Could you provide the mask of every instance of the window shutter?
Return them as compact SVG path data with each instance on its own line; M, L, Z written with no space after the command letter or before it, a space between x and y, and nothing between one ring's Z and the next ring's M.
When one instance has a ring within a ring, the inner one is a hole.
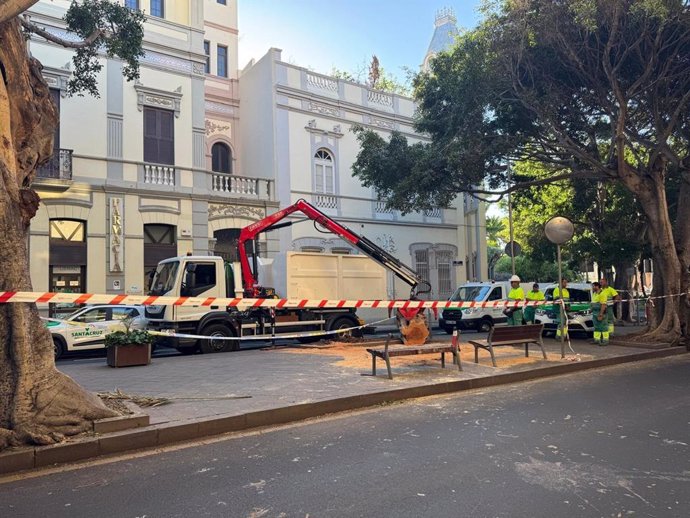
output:
M334 194L334 174L332 166L325 166L324 168L325 184L325 188L324 192L328 194Z
M158 123L157 110L149 108L144 108L144 162L159 163L158 156Z
M173 165L174 163L174 119L173 112L165 110L159 110L160 130L158 151L159 157L159 163Z
M319 193L324 193L324 166L316 163L315 168L315 191Z

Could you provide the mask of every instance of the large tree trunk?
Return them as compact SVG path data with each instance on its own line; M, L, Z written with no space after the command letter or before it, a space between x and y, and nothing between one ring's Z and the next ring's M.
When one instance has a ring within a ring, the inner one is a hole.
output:
M652 296L664 296L668 298L654 300L654 310L651 314L649 331L640 337L644 341L666 342L676 344L681 338L681 322L679 316L680 301L677 295L681 293L681 266L674 242L673 229L669 215L664 180L665 171L661 165L659 169L642 178L630 170L622 171L621 178L628 189L637 196L649 224L649 236L654 262L654 283Z
M39 197L30 187L37 165L52 155L52 139L58 119L37 61L29 58L17 18L0 24L0 142L0 246L4 263L0 271L0 291L31 291L26 244L30 220L38 209ZM98 397L84 390L70 378L55 369L52 338L41 322L35 304L10 304L0 304L0 450L8 445L25 443L48 444L89 429L94 419L113 416L114 412L104 406Z
M680 265L681 273L681 292L687 294L680 301L680 311L681 329L687 345L690 346L690 171L685 170L681 176L682 180L678 200L678 205L674 233L676 240L676 248Z

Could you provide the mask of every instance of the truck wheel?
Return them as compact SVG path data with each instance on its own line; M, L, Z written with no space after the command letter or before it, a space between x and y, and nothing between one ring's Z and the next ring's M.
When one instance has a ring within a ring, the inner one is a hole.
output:
M54 352L54 359L57 360L61 358L64 355L66 347L63 339L57 336L53 336Z
M329 331L338 331L342 329L348 329L360 325L348 317L341 317L334 320L329 327ZM353 336L357 336L357 332L360 330L351 330L347 331L343 331L342 333L337 333L333 336L340 339L344 338L348 338Z
M493 322L491 318L486 317L482 319L478 325L477 330L479 332L490 332L493 326Z
M199 340L199 345L201 352L205 354L209 353L226 352L239 349L239 342L232 340L214 340L213 336L218 338L235 336L234 331L227 326L222 324L212 324L207 326L202 330L201 334L211 337L210 339L203 339Z

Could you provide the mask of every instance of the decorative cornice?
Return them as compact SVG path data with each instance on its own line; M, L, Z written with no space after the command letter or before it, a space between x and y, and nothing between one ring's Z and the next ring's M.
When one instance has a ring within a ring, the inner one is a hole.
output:
M221 25L216 23L205 20L203 25L222 31L231 33L235 35L238 35L239 33L238 29Z
M43 66L42 73L43 77L49 88L58 89L62 98L67 96L68 81L71 74L70 65L70 61L60 68L56 68L48 66Z
M209 220L219 219L225 217L242 217L254 220L258 220L265 217L265 210L262 208L243 205L236 205L216 204L210 203L208 207L208 216Z
M307 109L311 111L326 115L329 115L339 117L340 115L340 110L337 108L314 102L309 101L307 105Z
M181 86L172 92L145 86L138 81L133 85L137 93L137 103L139 111L143 111L143 106L150 106L160 108L165 108L174 111L176 118L179 118L181 105L182 91Z
M206 100L205 103L205 112L213 112L231 115L235 114L234 108L223 103Z
M334 125L332 130L330 131L323 129L317 128L317 123L315 119L310 119L305 127L308 132L320 135L324 135L328 137L340 138L344 135L340 124Z
M397 130L397 124L393 121L387 120L382 118L371 116L366 116L367 123L382 128L390 130Z
M205 132L207 136L217 133L221 133L227 130L232 126L228 125L223 125L217 124L210 120L205 120Z

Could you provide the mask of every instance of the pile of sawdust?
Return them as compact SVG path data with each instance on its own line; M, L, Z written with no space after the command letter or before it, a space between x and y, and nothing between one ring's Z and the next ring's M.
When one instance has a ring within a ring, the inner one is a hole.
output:
M355 344L339 342L332 342L329 346L316 349L312 348L292 348L282 349L283 352L295 354L313 354L334 357L333 365L361 370L371 368L371 356L366 350L366 344ZM493 349L499 368L509 368L517 365L541 362L545 361L538 348L530 349L530 357L524 357L524 347L516 347L505 346ZM395 365L414 365L440 367L440 353L404 356L395 357L392 361ZM462 363L474 363L474 347L468 344L462 344L460 350ZM479 364L491 366L491 360L488 351L479 350ZM560 361L560 354L547 354L547 361ZM452 362L452 354L446 354L446 362Z

